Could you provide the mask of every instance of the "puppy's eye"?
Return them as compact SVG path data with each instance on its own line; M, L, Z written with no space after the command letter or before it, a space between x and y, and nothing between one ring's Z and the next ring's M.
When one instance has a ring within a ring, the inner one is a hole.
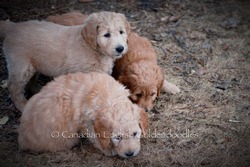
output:
M122 140L122 137L123 136L119 135L115 137L115 140L120 141Z
M138 132L135 132L131 135L134 137L136 137L137 133Z
M120 34L123 34L125 32L121 30L120 29Z
M111 35L110 33L106 33L105 35L104 33L104 37L108 38L112 36Z
M134 134L133 132L131 136L134 138L140 138L141 136L141 132L134 132Z
M157 93L154 92L149 95L152 96L153 96Z
M142 93L138 93L135 95L139 98L142 97Z

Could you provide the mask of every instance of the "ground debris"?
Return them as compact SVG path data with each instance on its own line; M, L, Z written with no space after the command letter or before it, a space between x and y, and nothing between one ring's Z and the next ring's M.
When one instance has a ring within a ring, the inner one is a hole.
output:
M7 88L7 82L9 81L5 80L2 80L1 83L0 87L4 89Z
M4 125L8 122L9 118L8 116L4 116L3 118L0 118L0 125Z
M223 82L215 84L215 88L223 90L226 90L232 87L232 85L230 81L228 81L230 82L226 81L224 82Z
M221 26L225 28L226 29L234 28L238 27L241 22L239 19L231 17L232 18L229 18L225 20L221 23Z

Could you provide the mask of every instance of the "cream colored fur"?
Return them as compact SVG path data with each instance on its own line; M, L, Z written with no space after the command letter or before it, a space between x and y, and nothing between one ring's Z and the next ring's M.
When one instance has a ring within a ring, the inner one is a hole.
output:
M93 144L97 148L101 150L106 156L118 155L125 158L138 155L140 148L140 137L147 132L148 121L146 112L133 103L128 99L129 91L107 74L93 72L88 74L79 73L64 75L57 78L53 81L49 83L37 94L32 97L27 103L25 107L20 120L20 124L18 140L21 149L40 152L47 151L58 151L70 149L79 142L79 138L85 134Z
M120 59L116 61L115 66L113 70L113 76L130 89L131 93L130 99L135 103L147 110L153 109L153 103L156 98L160 94L160 90L174 94L179 93L180 89L175 85L169 82L163 78L163 74L162 69L158 66L157 61L157 56L155 51L149 40L134 33L130 33L128 40L129 49L127 53ZM70 12L72 13L61 14L63 15L50 16L46 19L49 21L68 26L72 26L81 24L85 20L87 16L78 12Z
M45 75L56 77L63 74L78 72L89 72L94 71L112 74L113 62L127 52L127 36L130 31L130 27L124 15L122 14L110 12L101 12L97 13L91 14L82 25L68 27L44 21L30 21L19 23L15 23L8 21L0 21L0 34L4 35L5 39L3 43L3 49L7 62L9 75L8 82L8 88L12 99L16 107L21 111L22 111L27 100L24 98L24 87L29 80L33 76L35 72L39 72Z

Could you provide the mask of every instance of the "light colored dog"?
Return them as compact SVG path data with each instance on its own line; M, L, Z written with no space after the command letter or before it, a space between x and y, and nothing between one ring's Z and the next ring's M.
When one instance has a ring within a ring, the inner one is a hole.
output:
M3 49L7 62L9 75L8 82L8 88L12 99L16 107L21 111L22 111L27 100L24 98L24 87L29 80L33 76L35 72L39 72L45 75L55 77L64 74L76 72L89 72L94 71L107 73L111 74L113 66L115 60L122 57L127 51L127 36L130 31L130 27L124 15L122 14L111 12L102 12L91 14L84 23L78 26L64 26L44 21L30 21L19 23L15 23L8 21L0 21L0 34L4 35L5 39L3 43Z
M32 97L27 103L22 114L20 122L19 134L18 141L21 149L36 151L57 151L70 149L79 142L79 138L85 135L93 143L95 147L101 150L106 156L118 155L125 158L138 155L140 148L140 139L142 135L146 133L148 122L147 113L129 100L129 91L107 74L93 72L88 74L77 73L60 76L53 81L49 83L37 94Z
M159 96L161 90L175 94L181 91L178 87L164 79L162 70L157 63L157 55L153 47L148 39L140 36L135 33L130 33L128 40L128 52L120 59L115 61L115 66L113 70L113 76L122 83L128 88L130 89L131 93L130 99L141 107L147 111L153 108L154 102L157 96ZM70 26L77 25L81 24L85 20L87 16L82 14L78 12L72 12L61 15L51 16L47 17L47 21L51 21L60 24Z

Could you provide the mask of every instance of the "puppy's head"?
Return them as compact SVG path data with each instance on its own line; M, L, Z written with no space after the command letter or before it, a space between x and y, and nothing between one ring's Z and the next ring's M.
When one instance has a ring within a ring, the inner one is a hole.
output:
M128 35L130 32L130 26L124 15L119 13L109 12L102 12L98 13L94 13L90 15L89 16L86 20L84 24L84 26L82 30L82 35L85 41L90 44L93 48L97 50L103 54L110 56L114 59L116 59L122 57L122 55L126 53L128 49L127 42Z
M121 105L119 104L114 106L111 110L116 110L115 112L109 111L105 111L113 113L109 118L105 117L100 117L95 121L94 128L99 137L100 145L104 150L110 147L116 152L120 157L127 158L135 156L139 153L140 149L140 138L146 133L148 125L148 117L146 112L142 109L135 105L130 102L130 104Z
M138 62L140 63L135 63L132 65L127 69L126 69L124 74L118 77L119 82L126 86L130 91L131 93L130 97L131 101L143 108L147 111L151 110L153 108L156 97L160 95L160 93L163 83L163 79L164 81L162 70L159 66L146 62Z

